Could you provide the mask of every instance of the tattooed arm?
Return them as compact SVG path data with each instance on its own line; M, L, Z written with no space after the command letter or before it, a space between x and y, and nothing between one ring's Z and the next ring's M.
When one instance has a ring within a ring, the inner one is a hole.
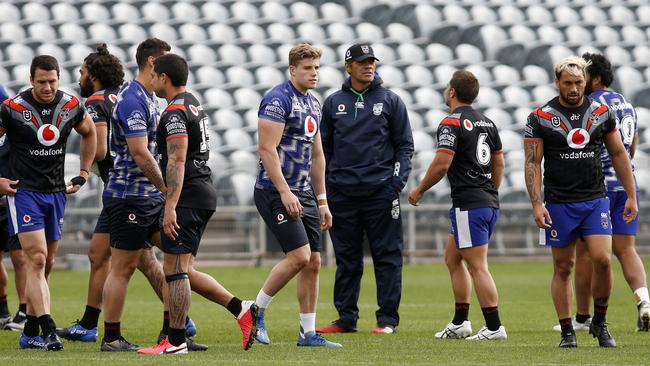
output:
M147 136L143 136L139 137L131 137L126 139L127 141L128 148L132 156L134 161L143 173L158 190L165 194L166 190L165 184L158 164L148 148L148 140Z
M534 142L524 142L525 156L525 179L528 192L533 208L535 221L538 227L544 229L549 228L552 222L549 214L543 204L541 196L541 188L542 182L541 165L544 149L543 141L536 141Z
M176 221L176 206L179 200L183 185L184 177L186 156L188 147L188 142L187 135L183 137L167 139L167 148L168 158L166 170L166 177L167 188L165 208L163 223L163 231L170 238L175 239L178 235L176 230L180 228Z

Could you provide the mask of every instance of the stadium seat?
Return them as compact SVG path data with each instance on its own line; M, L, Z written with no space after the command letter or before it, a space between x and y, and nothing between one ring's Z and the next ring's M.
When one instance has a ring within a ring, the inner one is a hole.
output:
M567 47L563 45L553 45L548 49L548 53L550 57L550 59L553 65L554 65L563 59L567 57L575 55L573 51Z
M525 155L523 150L513 150L508 152L506 156L506 171L523 171L525 167Z
M636 107L643 106L650 106L650 83L644 83L646 84L636 85L632 95L632 101L633 105L638 106ZM625 95L630 95L629 93Z
M650 110L648 107L644 107L636 106L635 108L637 115L637 122L638 126L640 129L642 128L646 130L650 130ZM646 141L646 142L650 142L650 139Z
M386 28L386 37L385 42L394 42L399 43L412 41L414 37L413 32L409 27L403 24L399 23L390 23Z
M392 22L392 8L387 4L375 3L375 4L364 9L360 17L362 19L372 20L372 22L381 28L385 28L389 24Z
M300 1L290 4L290 10L292 18L298 21L303 22L315 22L319 19L318 11L315 7L310 4L305 2Z
M220 65L241 65L247 62L247 57L246 52L243 48L233 44L224 44L223 46L219 47L218 52L220 63Z
M0 66L0 84L6 84L13 80L12 79L9 73L4 67ZM13 94L9 94L9 91L7 94L11 96Z
M84 21L88 23L106 22L108 20L112 18L108 9L99 3L89 2L82 5L81 10L81 16Z
M63 63L67 60L65 51L57 45L50 43L44 43L37 47L36 53L40 55L49 55L55 57L59 63ZM71 61L80 62L84 60L73 60ZM67 84L63 83L61 80L61 84ZM63 69L60 70L63 71Z
M96 43L106 42L109 43L114 43L118 39L117 34L114 28L106 24L102 23L92 23L88 28L89 42Z
M285 5L279 2L264 2L259 9L261 13L261 18L266 21L275 22L285 22L289 19L290 15L289 10L285 6Z
M61 43L61 41L69 43L85 42L88 38L88 36L85 29L76 23L63 23L58 27L59 40L56 41Z
M261 65L266 64L273 64L277 61L275 51L269 47L265 45L257 43L258 44L252 44L248 49L248 59L253 63Z
M130 44L138 44L147 38L147 32L143 28L136 24L128 23L118 26L119 42L126 42Z
M500 22L504 24L516 24L524 22L526 18L525 14L518 8L512 5L503 5L497 8L497 14L498 12Z
M490 107L483 112L486 117L493 121L499 131L502 131L510 128L513 122L510 113L498 107Z
M481 87L484 86L492 84L492 75L490 71L482 65L477 64L473 64L466 67L465 69L473 73L477 78Z
M273 42L278 43L292 42L296 37L296 35L293 29L287 25L282 23L271 23L266 29L268 36L269 41Z
M203 93L203 97L205 102L204 108L231 108L234 104L231 94L222 89L213 87L208 89Z
M409 66L404 69L404 74L407 82L409 86L429 87L434 84L434 79L432 74L430 70L423 66L419 64L415 64Z
M329 66L323 66L320 68L319 83L319 87L336 88L340 88L344 80L344 76L337 68Z
M384 85L390 87L397 87L401 86L404 82L404 76L402 72L397 68L393 66L389 65L382 65L377 68L377 72L384 82Z
M536 2L532 2L525 10L528 21L531 25L540 25L552 23L554 18L549 9L541 5ZM525 23L521 20L515 23Z
M642 24L646 25L650 24L650 5L646 4L642 4L636 8L636 15L639 23Z
M615 75L614 79L617 81L620 86L622 94L626 96L632 96L638 89L640 85L639 81L643 79L643 75L637 70L629 66L624 65L617 68L614 73Z
M566 38L569 43L574 45L578 45L587 44L593 41L592 35L590 31L582 26L576 24L572 24L565 29Z
M204 28L192 23L186 23L178 26L179 41L187 44L196 43L204 43L207 39L207 35Z
M314 46L322 50L322 53L320 65L323 66L333 65L338 66L340 60L342 65L342 59L344 52L339 55L339 53L330 47L326 45L320 44L314 44ZM285 67L286 63L282 61L286 60L286 54L280 63ZM347 46L346 44L341 46Z
M208 28L208 33L210 41L219 43L224 44L232 43L233 40L237 38L237 34L233 28L225 24L219 23L213 23Z
M95 50L83 44L73 44L67 48L68 54L68 60L75 61L81 63L87 55ZM113 53L115 47L108 48L109 52ZM124 61L123 57L121 60Z
M620 46L616 45L611 45L606 48L604 53L611 63L613 67L615 67L629 64L632 60L632 57L628 51L624 48Z
M168 42L175 43L178 39L178 35L176 29L168 24L164 23L156 23L148 27L149 36L158 38L164 40Z
M477 47L470 44L459 44L455 49L456 61L465 64L470 64L481 63L484 59L482 51Z
M480 42L486 54L485 57L487 59L494 59L498 50L502 45L508 41L508 33L499 26L492 24L487 24L480 27L479 36L482 38Z
M417 21L418 27L420 31L420 36L428 36L433 30L436 24L440 23L442 20L442 15L439 10L435 7L429 4L425 3L421 3L416 5L414 11Z
M556 96L557 96L557 92L554 87L547 85L538 85L532 89L532 95L534 103L540 106L544 104Z
M243 172L233 174L232 179L232 184L233 186L237 204L241 206L245 206L253 204L253 199L254 187L256 180L256 175Z
M503 147L503 151L507 153L513 151L523 151L523 139L521 135L511 130L503 130L499 132Z
M235 1L230 7L230 12L234 20L242 22L256 22L260 15L257 7L250 3L242 1Z
M350 16L345 6L338 4L334 2L326 2L320 6L320 19L328 23L339 22L345 20L349 20Z
M40 3L36 2L29 2L24 4L22 8L22 17L19 16L8 21L15 21L20 19L24 22L30 23L47 22L51 20L50 12L46 6ZM13 12L9 6L6 10Z
M581 23L580 14L575 10L571 7L566 5L562 5L554 8L553 13L556 22L562 25L579 24ZM536 10L539 11L544 8L538 6Z
M229 164L228 160L221 153L215 152L211 150L209 154L208 165L211 170L213 182L215 182L228 173L229 169ZM212 134L211 136L211 146L212 144Z
M356 25L356 32L358 36L358 39L362 42L377 43L383 41L384 37L382 29L375 25L371 23L366 22L362 22Z
M255 80L253 74L247 69L243 67L239 66L230 66L225 72L228 87L249 87L255 84Z
M404 64L413 65L419 65L425 62L426 56L424 50L418 46L412 43L404 42L397 45L397 53L398 61Z
M533 109L534 108L532 107L520 107L515 110L513 114L514 122L513 129L522 129L526 126L528 116L529 116ZM542 103L533 107L538 107L541 107Z
M595 41L603 45L609 45L618 43L620 40L619 32L617 32L614 28L604 25L599 25L594 28L593 32L595 39Z
M608 19L607 14L600 8L596 6L592 5L588 5L581 7L580 12L582 16L582 22L589 24L602 24L607 23Z
M433 151L435 147L435 143L433 137L427 133L421 130L413 130L414 152L418 153L422 151Z
M411 127L412 130L420 130L424 127L423 124L423 118L421 114L411 109L407 109L407 114L409 119L409 123Z
M553 26L549 25L541 25L537 30L539 40L547 43L557 45L561 45L565 41L563 33L557 28Z
M535 31L529 27L525 25L521 24L515 24L510 28L508 32L510 39L529 45L536 41L537 41L537 35Z
M379 59L381 64L388 64L392 63L396 60L396 56L395 51L393 48L381 43L372 44L375 56ZM341 45L346 49L350 45Z
M252 23L243 23L237 28L239 36L240 41L248 43L256 43L263 42L267 38L266 33L263 28L256 24Z
M425 113L425 117L424 117L427 127L424 129L431 134L436 135L438 127L440 122L450 114L440 109L432 109Z
M244 112L243 117L244 121L244 125L243 129L248 132L253 132L257 131L258 115L258 108L250 108Z
M422 86L413 91L414 103L414 108L418 108L427 109L440 106L444 104L443 96L437 91L429 86Z
M413 98L411 94L406 90L400 87L392 87L391 90L394 93L401 99L405 106L409 109L411 109L413 105Z
M171 7L171 13L173 17L173 20L181 22L180 24L187 22L193 22L200 18L200 12L195 6L190 3L182 2L175 2Z
M253 151L256 147L251 136L243 130L234 128L226 130L223 135L223 145L221 150L226 151L244 150Z
M45 42L52 42L58 38L56 31L53 27L48 24L44 23L34 23L29 25L27 29L28 36L30 41Z
M221 23L226 22L230 18L230 14L227 8L223 4L215 2L205 2L200 9L201 18L206 21L216 23Z
M247 110L248 109L258 107L262 97L259 93L252 89L248 87L254 83L250 83L241 88L234 91L233 95L235 102L235 108ZM232 68L227 71L227 73L231 70Z
M162 4L157 2L147 2L142 5L140 9L143 18L148 21L157 22L166 22L170 20L170 13L169 8Z
M634 61L638 64L646 65L650 65L650 47L644 45L640 45L635 47L632 51L634 57ZM644 73L646 77L646 81L650 81L650 69L646 68Z
M357 0L349 3L349 4L351 11L351 15L352 15L356 17L361 17L363 12L367 9L372 6L376 3L376 0Z
M519 71L513 67L506 65L497 65L492 68L493 79L495 83L498 83L506 85L512 85L520 83L520 78Z
M271 66L261 66L255 70L256 83L257 89L262 88L265 90L281 83L286 79L283 73L277 69Z
M223 108L216 111L212 114L211 126L214 130L219 131L224 131L228 129L235 128L243 128L243 123L242 119L240 115L234 111L230 109Z
M446 86L453 75L453 73L458 69L448 64L443 64L436 66L434 70L434 74L436 82L436 87L446 87Z
M613 22L617 24L625 25L634 24L636 23L636 17L633 11L628 7L620 4L618 5L613 5L609 10L609 19Z
M233 171L240 172L245 172L251 174L257 174L259 166L259 158L256 154L251 151L247 150L235 150L230 154L229 158L231 165ZM252 184L250 187L252 188Z
M4 22L0 22L0 40L7 42L23 42L26 38L26 33L23 27L15 23Z
M327 35L321 26L315 23L301 23L297 28L297 35L299 39L305 42L316 43L328 43Z
M474 22L493 24L498 21L498 17L496 13L495 13L493 9L483 4L478 4L471 7L469 11L471 18Z
M469 12L459 5L454 3L444 5L442 12L445 21L450 22L464 24L462 23L467 23L471 20Z
M328 36L330 41L337 43L348 43L352 40L357 39L354 29L347 24L338 22L334 22L326 26Z
M531 101L529 93L524 89L518 86L511 85L504 88L501 92L503 97L504 103L511 105L516 107L530 105Z
M205 87L214 86L222 86L225 82L225 77L222 72L218 69L212 66L200 66L194 73L196 77L196 82L200 85Z
M0 2L0 25L10 22L16 22L20 21L21 17L20 10L13 4L9 2Z
M80 18L79 10L70 4L63 2L59 2L52 5L50 9L52 14L52 20L59 23L66 23Z
M29 62L35 57L33 50L29 47L21 43L12 43L5 48L5 59L10 62L15 63L22 63ZM16 81L22 81L21 79Z
M622 39L625 42L634 45L638 45L643 44L647 42L647 38L645 32L641 29L633 25L628 24L622 27L620 31Z
M476 99L475 103L477 107L481 107L486 108L497 106L502 102L500 93L496 90L489 87L484 86L480 88L479 93Z
M16 81L24 83L28 83L30 79L30 64L17 64L12 70L11 75L15 81Z
M119 2L111 7L112 18L116 21L121 22L136 23L141 17L139 10L134 6L126 2Z
M193 65L208 65L213 64L217 61L217 57L213 49L203 44L194 44L187 49L187 61Z
M425 51L427 55L427 62L435 64L443 64L452 62L454 57L453 52L450 48L445 45L437 43L432 43L426 46Z
M429 35L430 41L432 43L439 43L451 48L455 48L459 41L462 30L457 24L448 22L444 22L436 25Z

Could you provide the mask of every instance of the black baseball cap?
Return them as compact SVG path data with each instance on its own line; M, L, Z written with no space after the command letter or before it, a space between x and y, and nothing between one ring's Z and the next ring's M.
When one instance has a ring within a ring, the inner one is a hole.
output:
M347 49L345 56L345 63L349 63L353 61L360 62L367 59L372 58L376 61L380 61L374 56L373 48L368 44L354 44Z

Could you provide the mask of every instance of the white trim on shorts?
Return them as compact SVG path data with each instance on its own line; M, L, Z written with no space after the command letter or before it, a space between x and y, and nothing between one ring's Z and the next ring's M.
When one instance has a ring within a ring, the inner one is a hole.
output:
M15 197L13 196L7 196L7 200L9 211L10 218L9 218L12 224L14 230L14 234L18 234L18 230L17 213L15 202Z
M471 233L469 223L469 216L468 218L469 211L462 211L458 208L455 208L456 223L456 227L458 234L458 247L461 249L466 248L470 248L473 246L472 243Z
M546 246L546 229L539 228L539 245Z

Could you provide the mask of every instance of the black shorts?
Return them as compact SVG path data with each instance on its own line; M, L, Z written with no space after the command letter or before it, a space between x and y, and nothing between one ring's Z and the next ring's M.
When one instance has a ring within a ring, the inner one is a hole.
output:
M94 233L103 234L109 234L110 232L110 222L108 214L105 208L102 208L100 214L97 219L96 226L95 225Z
M159 231L159 218L162 214L164 203L162 196L153 198L149 197L126 196L128 197L123 199L119 198L104 197L103 202L109 221L110 246L114 248L126 250L137 250L149 248L152 246L150 239L153 234Z
M0 206L0 251L5 252L22 249L19 241L17 235L11 236L9 234L9 223L7 217L7 210L6 206Z
M163 252L169 254L186 254L190 253L196 257L201 239L208 222L215 211L212 210L180 207L176 207L177 223L180 229L177 229L178 237L174 240L170 238L163 232L162 225L164 213L160 218L160 226L162 246Z
M258 211L267 225L278 241L283 251L287 253L309 243L312 252L320 252L321 248L320 237L321 237L320 216L316 198L313 191L303 191L293 192L298 198L303 208L302 216L297 219L292 218L287 212L281 200L280 195L277 191L258 189L256 188L254 192L254 198Z

